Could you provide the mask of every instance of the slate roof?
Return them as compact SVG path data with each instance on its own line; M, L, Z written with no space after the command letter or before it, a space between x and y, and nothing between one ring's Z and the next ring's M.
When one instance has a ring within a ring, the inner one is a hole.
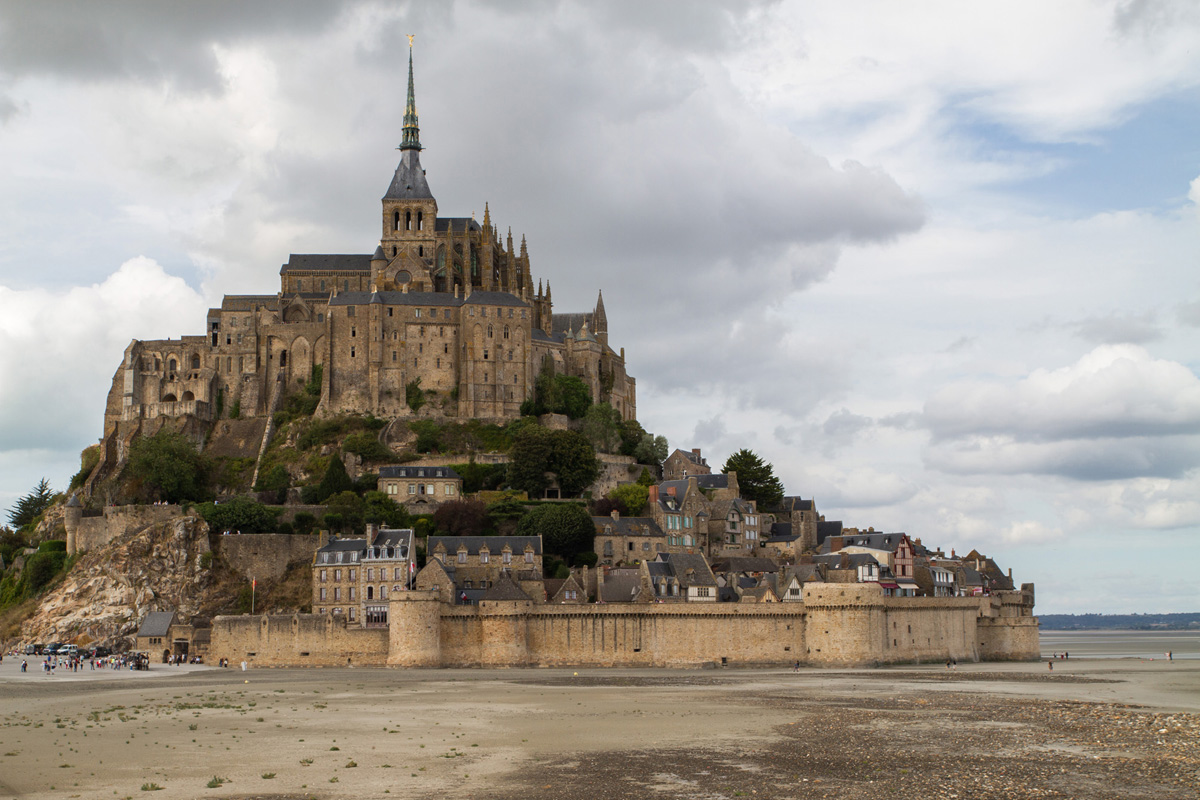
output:
M688 479L665 481L659 484L660 498L669 494L670 489L674 487L677 497L682 498L686 491L689 479L695 478L699 489L721 489L728 488L728 475L723 473L713 474L689 476Z
M502 574L493 586L489 587L483 599L489 601L528 601L532 599L506 574Z
M798 496L785 496L781 504L781 510L785 513L790 513L793 511L810 511L815 509L815 501L811 499L805 500Z
M615 519L610 516L595 516L591 518L595 526L597 535L646 536L661 537L666 536L652 517L622 517ZM606 531L605 527L611 527L611 532Z
M814 556L814 563L824 564L833 569L855 568L873 563L878 564L878 560L868 553L849 554L840 552L824 555Z
M534 328L531 332L531 340L536 341L563 343L566 337L562 334L551 335L540 329Z
M691 451L687 451L677 448L668 458L674 457L677 454L681 455L688 460L693 463L700 466L707 466L705 460L699 455Z
M376 297L385 305L431 306L456 307L463 305L462 300L449 293L437 292L401 292L397 291L367 292L352 291L342 292L330 299L330 306L366 305L374 301Z
M529 304L515 295L507 292L485 291L474 291L464 301L464 305L496 305L505 306L528 307Z
M752 572L771 573L779 571L779 565L772 559L763 557L741 556L731 556L714 559L711 566L714 573L748 573Z
M570 331L578 333L581 329L585 321L590 329L594 334L592 312L573 312L563 313L555 312L552 316L552 330L556 333L563 333Z
M392 465L379 468L379 478L422 478L461 479L454 469L446 466L430 466L408 465L396 466Z
M352 273L353 272L370 273L372 256L364 254L290 254L289 261L281 266L280 275L302 271Z
M152 612L148 613L137 633L137 637L164 637L168 635L169 629L175 618L175 612L170 611L166 612Z
M274 295L225 295L222 300L221 311L252 311L261 306L274 310L278 308L278 297Z
M905 533L868 533L866 534L844 535L843 542L843 547L861 547L890 552L894 552L905 536ZM821 543L821 553L829 552L830 541L826 540Z
M841 521L822 521L817 522L817 539L818 545L824 542L827 537L832 536L841 535L843 527Z
M447 555L457 553L461 544L465 546L469 555L477 555L482 547L486 545L489 552L493 554L500 553L507 544L513 553L524 553L527 544L532 544L533 552L539 556L542 552L542 544L540 536L429 536L428 541L428 552L433 553L439 544L443 546Z
M794 541L800 538L800 535L793 533L793 525L789 522L776 522L771 525L768 535L767 541L781 543Z
M401 158L396 170L383 199L432 199L432 194L426 179L425 170L421 167L419 159L419 151L411 149L402 151Z
M701 554L677 553L669 553L667 554L660 554L659 559L670 564L675 576L679 580L681 587L696 586L717 586L716 580L707 562Z
M634 602L641 593L642 587L639 576L634 572L633 574L621 574L606 576L601 589L601 598L605 603L622 602Z
M440 232L451 230L454 232L477 231L481 231L483 227L472 217L440 217L436 218L435 231Z
M372 548L400 548L399 558L406 558L408 553L412 552L412 544L414 533L413 529L395 529L381 528L372 543Z

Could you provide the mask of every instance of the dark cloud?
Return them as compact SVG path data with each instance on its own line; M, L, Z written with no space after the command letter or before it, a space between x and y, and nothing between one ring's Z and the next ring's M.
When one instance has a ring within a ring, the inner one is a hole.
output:
M84 81L123 79L177 82L187 87L213 89L219 82L212 50L215 44L230 44L257 37L309 33L323 29L336 19L348 4L311 0L291 0L286 3L247 3L234 0L211 0L201 3L147 2L143 0L108 0L102 4L83 0L40 0L36 2L0 1L0 71L16 76L49 74Z
M1200 437L1130 437L1044 442L1018 441L994 437L957 439L951 442L936 443L927 450L925 459L927 466L944 472L967 475L1056 475L1080 481L1106 481L1151 478L1180 479L1200 466Z

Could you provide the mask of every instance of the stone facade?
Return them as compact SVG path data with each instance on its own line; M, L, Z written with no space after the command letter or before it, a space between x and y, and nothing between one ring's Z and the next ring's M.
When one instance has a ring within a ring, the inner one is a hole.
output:
M398 667L514 666L769 666L800 662L816 665L865 665L921 661L1012 659L1034 660L1038 657L1037 622L1032 615L1032 587L982 598L885 598L876 586L806 584L803 603L654 604L620 603L581 606L538 604L526 601L485 601L469 606L447 604L437 591L414 590L392 596L389 627L386 631L360 631L328 616L219 617L214 622L211 657L248 661L255 666L344 665L349 657L356 664L385 664Z
M410 88L400 161L381 203L381 234L373 254L293 254L280 270L280 287L276 294L226 296L219 308L209 309L203 332L175 339L134 341L127 347L108 394L101 461L84 490L118 473L133 437L152 430L146 423L162 418L186 418L206 424L236 411L242 417L269 417L287 394L301 389L321 367L319 413L368 413L391 418L413 415L405 399L408 385L432 392L427 413L496 420L516 418L545 362L561 373L582 378L597 402L609 403L627 420L636 419L636 385L626 371L624 352L611 349L603 296L589 312L554 314L550 284L535 286L527 243L501 233L485 203L483 218L442 216L422 169L410 60Z

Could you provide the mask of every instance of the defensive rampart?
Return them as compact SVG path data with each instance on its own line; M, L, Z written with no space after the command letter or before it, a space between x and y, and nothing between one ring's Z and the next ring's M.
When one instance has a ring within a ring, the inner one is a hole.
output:
M871 665L916 661L1026 659L1037 658L1037 622L1021 593L969 598L885 598L878 586L855 584L805 586L804 603L543 605L520 601L483 601L477 606L444 605L434 591L397 592L389 603L389 627L369 630L346 626L342 618L308 615L284 617L221 617L214 621L212 655L266 666L380 664L399 667L532 666L686 667L707 665L764 666L803 663L815 665Z
M233 665L244 661L257 666L383 666L387 664L388 646L388 630L383 628L364 628L347 625L343 617L330 615L294 614L290 615L220 616L213 619L209 660L214 663L221 658L228 658Z
M68 550L73 553L79 551L94 551L116 538L126 533L142 530L152 525L183 516L182 508L177 505L129 505L127 506L105 506L101 516L79 516L77 521L67 518L68 538L74 541L68 543ZM75 531L71 530L72 525L76 526Z
M246 578L273 579L282 577L289 565L298 561L311 562L319 543L319 537L315 535L263 534L223 535L215 538L218 553L229 567Z

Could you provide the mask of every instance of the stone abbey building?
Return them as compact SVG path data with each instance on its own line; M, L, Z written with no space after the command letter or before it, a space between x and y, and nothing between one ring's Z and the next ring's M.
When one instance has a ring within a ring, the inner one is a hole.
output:
M500 420L518 417L521 403L532 394L535 378L547 358L557 371L584 379L597 402L608 402L626 419L636 419L635 381L626 372L624 352L610 348L603 297L586 313L554 314L549 283L534 282L527 245L499 232L486 205L483 218L442 216L420 162L420 145L410 48L408 90L399 163L381 201L381 237L372 254L293 254L282 268L278 294L225 296L220 308L210 309L203 334L156 341L134 340L127 348L109 395L105 421L105 440L128 442L142 421L165 416L211 422L236 407L241 417L267 417L286 394L301 388L321 365L320 413L365 412L392 418L409 415L405 387L419 380L421 390L436 392L434 407L451 416Z

